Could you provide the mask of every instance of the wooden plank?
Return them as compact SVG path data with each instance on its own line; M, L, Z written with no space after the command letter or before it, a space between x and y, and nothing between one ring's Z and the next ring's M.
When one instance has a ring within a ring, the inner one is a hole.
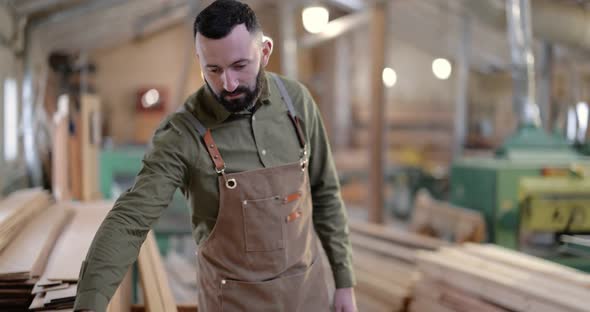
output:
M70 187L68 169L68 159L69 117L66 113L58 111L54 116L53 122L54 128L52 151L52 188L54 197L58 200L67 200L71 199Z
M67 301L72 300L75 298L77 285L70 285L68 288L51 291L46 292L44 301L44 305L48 305L59 301Z
M361 252L354 248L353 253L353 263L355 270L361 270L381 275L383 279L387 280L406 288L411 288L419 278L419 273L416 267L405 262L399 261L393 258L381 256L365 250Z
M48 255L53 247L58 236L62 230L72 213L72 209L60 204L56 204L48 208L40 214L24 227L22 231L14 240L3 252L0 258L0 280L9 275L19 273L29 278L39 277L45 267Z
M443 306L439 303L424 299L420 298L412 301L409 306L409 312L458 312L456 311L451 308Z
M140 280L144 295L147 310L152 312L161 311L177 311L176 303L173 297L162 261L158 249L153 232L150 230L140 250L138 258L138 264L140 275Z
M55 286L44 287L39 285L35 285L35 286L31 292L31 294L35 295L39 293L43 293L45 292L58 290L65 289L70 287L70 284L68 283L61 283L63 284L53 285Z
M81 131L82 169L82 200L87 201L101 199L98 186L99 180L99 165L98 161L100 145L100 132L101 128L100 121L100 101L97 95L83 94L81 97Z
M409 227L412 232L423 234L428 234L435 237L448 240L459 243L468 242L482 242L486 237L486 227L482 214L476 211L454 206L448 203L434 200L426 190L422 190L418 192L415 203L415 207Z
M375 277L363 271L357 271L355 275L357 281L356 289L377 301L385 304L393 310L401 310L409 297L409 290L405 289L405 290Z
M393 228L392 227L369 223L361 221L349 220L348 224L351 231L354 232L365 235L370 236L396 244L406 246L412 248L435 250L441 246L449 245L449 243L444 241L421 235Z
M81 200L82 198L82 156L81 143L82 137L80 113L73 113L72 115L73 127L74 131L70 133L68 145L69 165L68 172L69 170L69 179L71 194L74 199Z
M571 301L582 300L590 295L590 290L584 287L580 287L566 283L561 282L561 280L549 278L543 275L524 269L515 267L475 256L468 253L464 252L462 248L455 248L445 247L440 250L439 254L448 258L453 259L459 263L479 268L488 272L492 272L506 276L516 281L520 281L524 284L536 285L536 287L546 289L548 293L559 294L559 299L566 299Z
M417 263L422 272L465 291L473 293L487 300L517 311L533 311L537 312L546 311L564 312L569 311L588 311L588 307L581 301L574 302L559 297L559 293L552 293L536 285L530 285L526 283L520 283L508 276L489 271L484 268L470 266L431 252L419 251L417 255Z
M178 312L196 312L198 311L198 307L196 305L186 304L180 304L177 306ZM143 305L135 304L131 306L131 312L143 312L147 311L146 307Z
M131 312L132 286L132 270L130 269L126 274L123 279L110 301L107 307L107 312Z
M380 254L411 263L415 263L415 257L416 251L412 249L406 247L394 245L390 243L376 240L369 237L356 234L352 233L350 236L350 240L354 248L360 249L364 249L379 253Z
M59 238L50 256L46 270L43 276L46 280L77 281L81 265L86 256L87 252L94 237L100 225L112 207L114 203L105 201L99 201L97 202L91 202L87 205L83 204L72 204L75 213L70 223Z
M456 288L446 283L425 276L417 283L414 289L414 294L416 298L423 299L427 299L431 301L438 302L443 305L459 312L469 312L473 311L484 312L508 312L508 310L487 302L474 295Z
M527 270L536 272L539 274L548 276L559 279L566 283L569 283L583 287L590 288L590 275L578 270L536 257L519 252L511 250L492 244L465 244L463 250L467 252L485 259L489 259Z
M378 300L363 292L355 289L355 294L357 305L358 311L382 312L403 311L402 309L394 309L386 303Z
M40 189L26 189L17 191L11 194L4 200L0 204L0 252L4 250L8 245L22 230L27 222L50 205L49 200L49 194Z

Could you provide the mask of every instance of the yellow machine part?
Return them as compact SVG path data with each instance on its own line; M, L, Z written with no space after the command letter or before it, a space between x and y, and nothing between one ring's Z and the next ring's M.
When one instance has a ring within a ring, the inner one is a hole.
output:
M519 197L521 208L520 218L521 228L534 231L557 232L586 232L590 231L590 181L584 173L579 171L569 176L560 176L528 177L521 180L519 193Z

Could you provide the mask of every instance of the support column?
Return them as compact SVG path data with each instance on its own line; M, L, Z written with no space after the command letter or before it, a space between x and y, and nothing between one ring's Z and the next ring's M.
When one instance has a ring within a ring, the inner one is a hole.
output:
M371 10L371 15L369 27L369 33L371 37L371 42L368 50L372 53L371 58L372 62L371 67L370 80L371 92L369 100L371 112L370 135L369 176L369 221L375 223L383 223L384 219L383 209L384 201L383 186L384 188L384 155L385 107L384 86L382 82L382 72L385 65L386 17L386 5L379 1Z
M453 138L454 142L453 155L454 159L461 157L466 136L468 120L467 114L468 88L470 70L471 26L471 18L467 13L463 14L460 26L461 37L458 47L456 59L456 101L454 119L454 133Z

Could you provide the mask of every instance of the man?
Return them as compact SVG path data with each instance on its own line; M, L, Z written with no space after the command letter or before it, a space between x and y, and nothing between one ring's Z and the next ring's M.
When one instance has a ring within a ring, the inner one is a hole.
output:
M170 201L178 186L188 199L191 212L194 237L198 245L198 289L199 311L328 311L330 307L320 255L320 247L324 248L329 259L336 286L333 303L336 312L356 311L346 213L340 195L336 172L319 112L308 91L300 84L264 71L272 51L272 41L264 39L255 15L247 5L233 0L218 0L203 10L195 20L194 31L197 54L206 84L189 98L181 110L168 117L154 135L152 148L146 154L134 186L120 197L97 233L81 270L75 309L103 311L128 268L136 259L141 245L152 225Z

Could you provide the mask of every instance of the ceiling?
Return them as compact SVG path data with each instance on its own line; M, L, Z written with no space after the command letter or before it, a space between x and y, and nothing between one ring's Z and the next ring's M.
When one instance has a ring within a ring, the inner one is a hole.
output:
M26 16L37 31L37 36L44 46L55 49L81 51L107 47L147 35L160 29L183 22L191 23L198 10L213 0L21 0L4 0L18 16ZM464 3L471 0L391 0L390 9L389 30L393 40L401 40L418 48L431 53L454 59L465 35L464 24L469 24L469 58L472 67L483 72L507 68L510 64L508 42L505 32L493 28L473 17L469 18ZM323 0L341 12L361 10L376 0ZM263 6L277 6L277 0L246 0L255 10ZM590 0L555 0L561 2L585 6L589 6ZM297 1L301 4L310 3L310 0L282 0L286 1ZM501 6L504 1L494 0L485 0L497 2Z

